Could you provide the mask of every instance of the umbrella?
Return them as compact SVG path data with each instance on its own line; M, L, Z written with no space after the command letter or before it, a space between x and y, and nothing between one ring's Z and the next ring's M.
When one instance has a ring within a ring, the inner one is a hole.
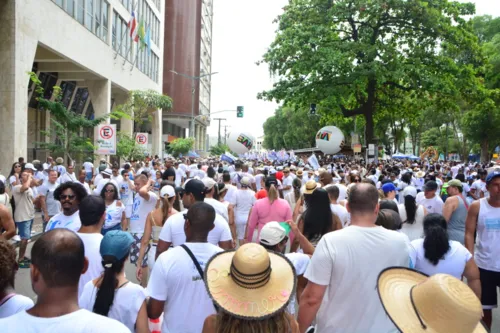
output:
M419 160L420 158L414 155L409 155L411 156L407 156L408 159L413 160Z
M404 159L408 158L408 156L401 153L396 153L392 155L392 158L395 159Z

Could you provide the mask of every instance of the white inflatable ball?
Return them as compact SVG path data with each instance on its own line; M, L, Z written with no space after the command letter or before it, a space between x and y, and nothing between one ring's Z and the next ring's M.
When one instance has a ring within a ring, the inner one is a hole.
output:
M253 136L250 133L241 131L234 131L230 133L230 134L227 140L227 144L232 151L238 154L243 154L251 150L254 144L255 140Z
M334 126L327 126L322 128L317 132L316 137L316 147L320 150L325 154L335 154L341 151L344 144L344 136L341 130Z

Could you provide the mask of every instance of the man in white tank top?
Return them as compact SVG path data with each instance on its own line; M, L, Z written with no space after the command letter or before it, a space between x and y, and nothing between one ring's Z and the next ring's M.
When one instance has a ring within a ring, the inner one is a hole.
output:
M493 171L486 177L486 187L490 195L488 198L483 198L473 202L469 209L466 221L466 227L465 244L468 250L473 254L480 271L481 287L482 291L481 300L483 306L484 314L483 320L487 326L491 329L492 317L492 309L497 307L497 287L500 287L500 171ZM475 254L474 251L474 235L476 231L477 224L477 244Z

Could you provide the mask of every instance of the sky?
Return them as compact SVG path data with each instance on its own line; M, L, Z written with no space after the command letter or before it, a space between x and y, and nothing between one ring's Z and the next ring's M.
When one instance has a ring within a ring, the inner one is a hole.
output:
M214 8L214 14L212 56L212 72L219 72L212 77L211 113L223 110L235 110L238 105L244 106L244 118L236 118L236 112L226 112L212 115L211 125L208 131L210 136L217 136L219 122L212 118L226 118L220 125L229 125L228 133L232 130L244 130L257 137L263 135L263 124L267 118L274 114L274 110L278 107L277 103L258 100L256 94L272 87L272 80L266 64L256 65L274 39L277 26L271 22L282 12L289 0L255 0L251 1L233 0L213 0ZM468 0L476 4L476 15L485 15L500 16L500 0ZM220 132L224 133L223 126Z

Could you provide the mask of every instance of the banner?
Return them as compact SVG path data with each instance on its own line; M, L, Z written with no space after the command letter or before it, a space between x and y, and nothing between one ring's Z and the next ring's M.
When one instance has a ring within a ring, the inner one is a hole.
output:
M320 167L319 162L315 154L312 154L308 159L309 164L313 167L314 170L318 170Z
M116 155L116 124L104 124L97 126L97 135L95 135L96 139L96 147L95 154L100 155Z

